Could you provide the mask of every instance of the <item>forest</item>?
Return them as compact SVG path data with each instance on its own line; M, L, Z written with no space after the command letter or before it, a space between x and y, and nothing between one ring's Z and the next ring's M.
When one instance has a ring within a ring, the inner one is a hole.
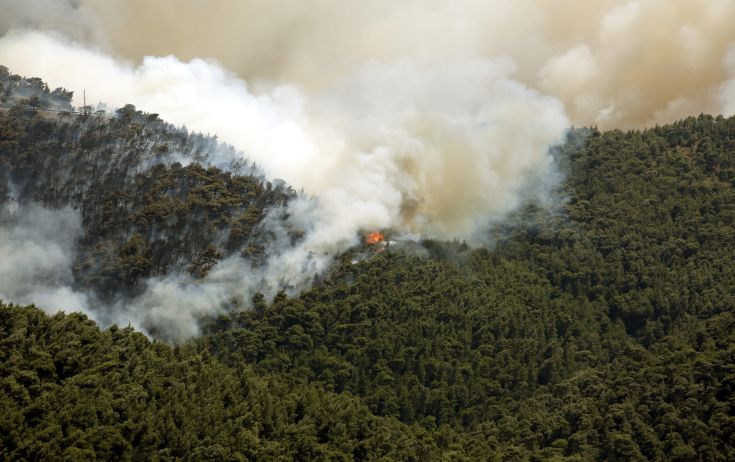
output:
M735 153L735 117L699 115L668 125L628 131L575 128L554 156L566 178L557 192L563 204L557 211L530 202L492 229L495 246L475 249L461 242L422 241L413 246L390 246L379 252L359 246L341 255L332 269L301 294L279 293L272 301L256 294L251 308L201 320L203 335L182 343L166 343L118 325L102 328L80 313L45 314L39 307L0 302L0 460L399 460L403 461L538 460L735 460ZM91 290L101 300L142 290L146 278L181 270L199 278L226 256L257 260L270 241L262 220L299 195L288 184L267 180L254 165L242 163L234 149L126 105L113 113L71 113L71 94L62 88L51 92L41 80L25 79L0 69L0 199L80 209L83 229L74 266L74 286ZM294 243L302 230L291 229Z

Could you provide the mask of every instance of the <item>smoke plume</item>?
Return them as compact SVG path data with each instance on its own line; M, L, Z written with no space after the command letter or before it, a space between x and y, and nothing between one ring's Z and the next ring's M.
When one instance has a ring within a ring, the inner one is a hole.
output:
M326 212L318 227L321 238L328 242L343 242L363 229L394 228L441 238L461 238L482 241L481 231L489 220L502 218L552 168L548 148L561 141L569 123L559 102L512 79L516 68L511 60L479 58L454 61L449 67L407 62L366 64L328 89L311 95L292 85L274 85L265 92L255 92L243 81L216 64L197 59L185 63L173 57L147 58L137 68L102 53L40 32L9 33L0 43L0 61L21 72L54 76L53 85L86 86L88 92L115 106L130 102L143 109L160 114L164 119L216 135L243 151L272 177L277 177L320 197Z
M723 115L735 115L735 43L730 48L728 53L723 61L727 70L728 80L724 82L721 86L718 96L723 109Z

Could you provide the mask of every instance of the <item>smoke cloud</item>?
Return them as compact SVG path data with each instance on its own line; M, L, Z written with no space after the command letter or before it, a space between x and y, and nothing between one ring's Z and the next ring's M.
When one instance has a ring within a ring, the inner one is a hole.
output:
M624 129L669 122L693 113L725 111L718 89L728 77L723 61L729 46L735 42L735 3L730 0L552 0L548 1L526 0L408 0L397 3L387 0L331 0L316 2L293 0L215 0L204 2L193 0L82 0L61 17L98 16L85 29L102 29L107 37L95 41L112 53L137 62L149 55L175 55L181 59L214 58L246 80L284 81L315 91L330 87L366 63L408 61L444 67L456 59L510 57L518 67L514 78L561 100L574 124ZM84 28L53 24L58 14L51 8L37 20L40 25L55 27L76 39Z
M723 109L723 115L728 116L735 115L735 44L730 47L728 54L727 54L723 61L727 71L729 79L722 84L718 96Z
M0 0L0 9L2 13L0 17L0 36L11 30L23 28L41 30L54 30L74 39L99 44L107 43L107 36L101 28L101 24L95 12L81 5L75 0Z
M0 61L28 74L56 76L53 85L86 86L87 92L117 106L130 102L145 110L155 111L167 120L212 133L241 149L272 177L279 177L317 197L294 200L288 205L289 226L307 231L303 242L291 248L288 237L274 217L263 224L277 237L265 266L254 268L238 257L221 263L204 280L194 281L176 274L147 282L148 290L136 300L125 300L97 315L103 322L132 323L142 330L175 340L197 334L199 317L227 310L234 304L246 305L256 291L271 297L284 286L294 293L306 287L313 278L329 267L335 254L358 243L361 231L390 228L402 233L444 238L462 238L479 243L487 240L486 227L512 211L524 197L545 193L553 166L548 148L562 141L569 123L559 102L512 79L516 66L508 58L460 60L448 68L405 62L365 65L326 91L310 94L294 86L277 85L259 93L213 62L195 60L185 63L173 57L147 58L138 67L121 62L101 52L52 35L29 31L10 33L0 41ZM94 69L95 79L89 79L89 69Z

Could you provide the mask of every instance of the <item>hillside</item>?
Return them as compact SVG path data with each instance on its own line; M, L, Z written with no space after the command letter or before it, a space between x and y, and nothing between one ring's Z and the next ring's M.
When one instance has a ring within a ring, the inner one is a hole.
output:
M52 92L38 79L23 79L0 68L0 93L4 93L5 111L0 111L0 197L13 200L18 204L38 203L51 208L71 207L80 211L82 232L74 262L75 286L92 292L102 303L123 295L131 296L144 290L146 278L182 271L201 278L219 260L237 252L256 260L267 245L268 233L258 225L269 211L276 211L297 194L282 182L268 182L254 165L244 163L233 148L217 143L215 138L192 133L161 121L156 114L144 114L130 104L110 114L103 111L71 113L71 93L61 89ZM69 110L52 113L59 105ZM64 95L63 105L57 95Z
M0 304L0 403L0 458L11 460L67 459L249 460L735 460L735 237L735 119L700 115L669 125L634 131L574 130L556 155L565 178L560 191L562 210L547 210L531 202L494 231L495 247L472 249L459 242L423 241L420 246L394 246L378 253L355 248L338 257L338 263L309 289L293 298L282 291L272 302L256 294L252 308L202 320L203 336L172 346L119 326L101 329L81 314L46 315L33 306ZM142 290L148 278L182 271L199 279L227 255L257 261L271 241L262 220L298 195L282 182L268 182L255 166L238 163L234 150L127 106L113 114L38 116L38 109L50 109L45 85L30 86L5 71L0 90L21 85L23 98L6 98L0 115L0 199L80 210L82 231L74 264L74 287L93 291L100 302ZM301 237L300 229L288 229L294 243ZM55 98L71 96L64 89Z
M613 460L652 459L688 460L696 454L707 460L727 460L733 451L727 436L733 431L733 307L735 303L735 120L704 116L644 131L601 133L593 130L582 145L566 145L561 154L570 172L563 190L568 199L565 215L550 215L530 207L520 213L517 222L538 224L504 230L507 235L494 250L469 250L455 244L428 242L429 258L384 253L358 266L346 264L334 270L328 282L293 300L282 299L268 307L219 320L206 340L212 351L233 367L247 362L264 373L283 373L298 382L319 383L327 389L360 396L375 414L460 429L473 441L493 442L507 456L515 451L541 458L557 455Z

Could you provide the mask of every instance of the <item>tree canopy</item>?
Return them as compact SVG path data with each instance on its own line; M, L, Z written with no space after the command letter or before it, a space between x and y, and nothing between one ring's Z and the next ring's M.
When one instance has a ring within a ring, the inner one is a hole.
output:
M574 130L555 156L566 177L558 193L563 205L553 210L530 203L492 230L495 247L474 249L457 242L424 241L415 246L391 246L379 253L360 246L341 255L333 268L304 293L291 297L281 292L271 304L256 294L252 309L205 320L203 336L175 346L151 340L127 327L100 328L81 314L46 315L34 306L0 305L0 458L11 460L68 459L241 460L735 460L735 119L703 115L660 127L630 131ZM84 230L74 283L99 291L136 290L143 279L178 268L200 278L220 259L240 252L252 259L269 240L257 227L267 211L296 196L286 185L269 183L251 165L213 166L209 161L221 146L211 139L184 131L127 105L112 117L92 114L48 119L23 109L30 101L21 101L0 114L0 196L10 196L9 183L24 198L53 207L72 205L82 210ZM173 154L184 151L191 162L183 166ZM15 78L0 67L2 85Z

